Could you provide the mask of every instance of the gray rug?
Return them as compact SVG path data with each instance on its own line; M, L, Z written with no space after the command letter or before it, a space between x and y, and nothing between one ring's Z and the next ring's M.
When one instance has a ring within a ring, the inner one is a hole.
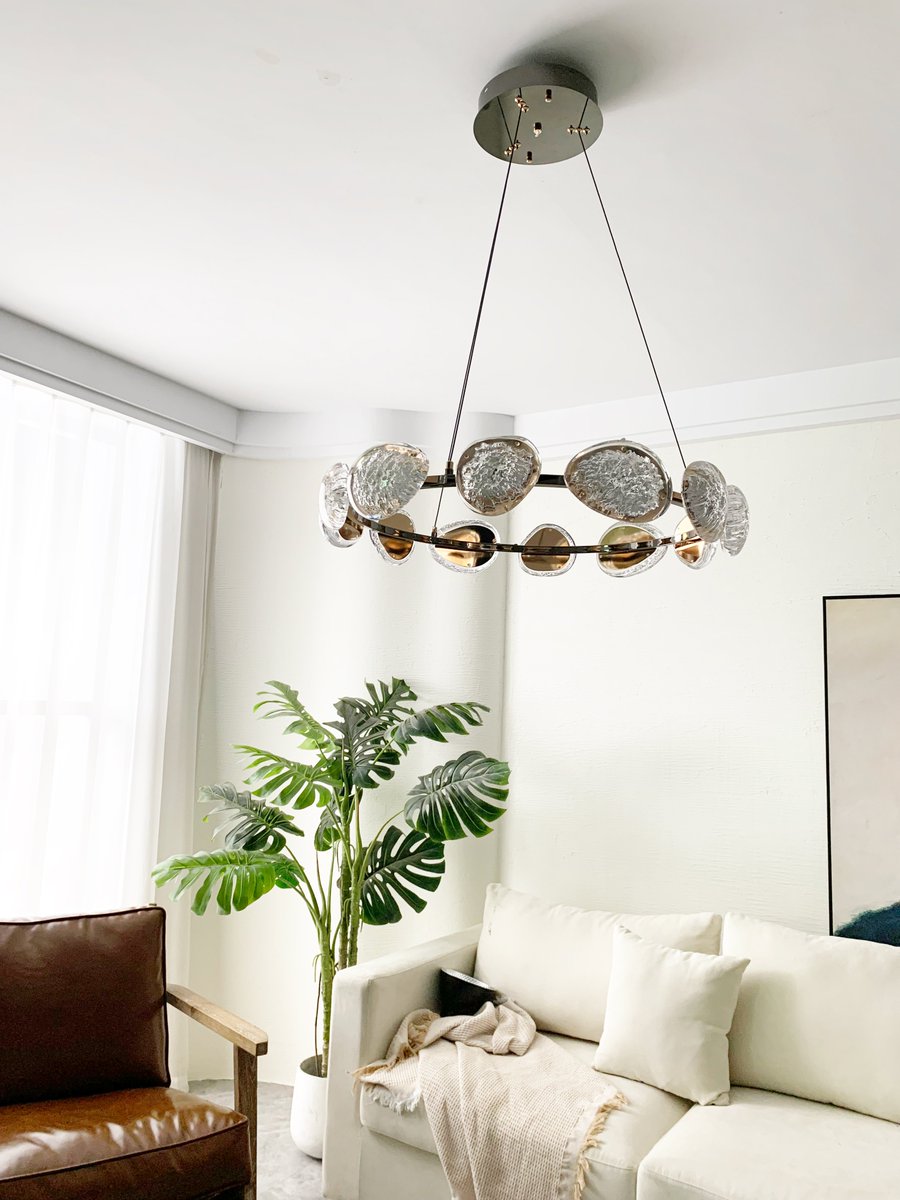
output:
M290 1136L289 1123L292 1089L283 1085L260 1083L259 1088L258 1111L259 1126L258 1143L258 1200L322 1200L321 1163L305 1155L294 1146ZM190 1082L191 1091L229 1107L234 1103L231 1080L204 1080Z

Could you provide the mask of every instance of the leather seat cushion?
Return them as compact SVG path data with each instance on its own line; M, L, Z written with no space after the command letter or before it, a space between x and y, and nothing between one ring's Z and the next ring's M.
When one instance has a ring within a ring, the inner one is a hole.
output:
M119 912L21 922L0 922L0 1105L11 1105L75 1095L90 1095L127 1089L168 1086L165 961L165 910L151 906Z
M586 1153L591 1164L583 1200L636 1200L638 1165L657 1141L681 1119L691 1106L688 1102L645 1084L609 1075L600 1075L622 1092L628 1102L624 1108L610 1114L598 1145ZM421 1100L411 1112L397 1113L372 1100L367 1089L362 1088L360 1114L363 1125L372 1132L393 1138L417 1149L436 1154L436 1147ZM587 1066L591 1066L596 1044L551 1033L550 1039Z
M0 1107L0 1200L83 1200L87 1197L114 1197L118 1200L193 1200L246 1184L250 1179L249 1135L246 1117L198 1097L169 1088L142 1088L97 1095Z

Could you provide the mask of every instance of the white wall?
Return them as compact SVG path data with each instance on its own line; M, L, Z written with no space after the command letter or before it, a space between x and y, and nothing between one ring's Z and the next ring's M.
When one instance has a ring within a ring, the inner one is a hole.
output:
M585 906L637 911L733 908L814 930L827 930L826 825L823 668L821 599L826 594L896 591L900 556L899 494L900 422L886 421L690 445L689 458L710 458L749 496L753 528L745 552L735 560L721 553L704 572L691 572L670 555L643 576L621 580L603 577L593 560L580 561L563 579L534 579L515 569L510 575L504 752L513 765L513 798L501 837L502 878L512 886ZM515 515L514 532L525 535L544 513L584 539L606 524L564 493L531 495ZM659 524L674 526L675 511Z
M421 546L402 567L386 564L367 543L342 552L326 545L315 518L319 480L331 462L268 462L228 458L224 460L199 755L200 782L240 779L233 743L258 744L290 754L275 722L254 720L251 710L257 690L274 677L293 684L315 715L328 720L333 699L362 691L363 680L402 675L410 681L424 703L450 699L480 699L494 709L483 731L446 746L425 741L406 762L401 776L369 800L371 828L402 805L406 782L469 747L499 753L504 642L505 572L500 568L470 579L439 568ZM291 894L277 891L239 915L193 918L192 985L267 1029L271 1052L260 1064L261 1078L291 1083L297 1061L312 1052L313 970L314 941L301 901ZM362 951L366 956L463 927L479 919L485 884L497 876L497 839L450 845L445 879L422 916L411 915L396 927L363 930ZM231 1071L227 1051L202 1029L192 1038L191 1077L224 1076ZM429 526L434 493L417 499L417 521ZM311 834L319 814L306 812L300 820ZM464 514L447 503L441 520ZM197 844L210 836L203 826Z
M384 564L367 544L342 553L326 546L315 525L316 490L326 463L225 460L200 748L201 782L239 777L231 743L249 740L278 748L274 724L254 721L250 711L256 689L273 676L293 682L316 713L369 677L405 673L425 700L482 698L495 709L483 736L461 743L496 753L501 749L513 766L511 808L492 839L450 847L448 875L426 912L391 929L366 931L365 955L477 921L485 882L499 876L511 885L572 903L638 911L734 908L816 930L827 923L822 595L897 590L900 421L884 421L691 444L688 457L710 457L749 495L754 529L744 554L735 560L721 554L704 573L691 572L670 556L643 577L606 579L588 558L559 580L533 579L512 566L508 585L503 565L470 580L437 568L420 546L402 569ZM194 918L192 984L269 1029L272 1052L260 1066L265 1079L289 1081L296 1061L310 1051L313 943L299 902L282 892L231 918ZM555 519L585 541L605 525L565 493L533 493L514 516L514 533L525 534L542 519ZM197 1030L192 1045L192 1077L227 1074L228 1057L211 1036ZM407 776L421 773L454 749L426 744ZM419 527L429 524L431 500L417 500ZM372 806L387 814L387 795Z

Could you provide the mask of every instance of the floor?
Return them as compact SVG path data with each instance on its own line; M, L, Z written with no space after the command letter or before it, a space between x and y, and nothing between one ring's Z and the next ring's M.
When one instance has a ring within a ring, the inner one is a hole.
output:
M290 1138L289 1123L292 1089L286 1086L262 1082L259 1086L258 1113L258 1200L321 1200L321 1163L298 1151ZM232 1084L230 1080L191 1081L190 1090L229 1107L233 1104Z

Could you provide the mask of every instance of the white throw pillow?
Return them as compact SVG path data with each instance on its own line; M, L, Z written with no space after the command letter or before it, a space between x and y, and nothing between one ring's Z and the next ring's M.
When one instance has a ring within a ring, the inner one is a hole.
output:
M728 1103L730 1089L728 1035L732 1023L741 982L748 960L683 951L655 944L620 926L614 933L612 968L604 1027L593 1064L596 1070L636 1080L703 1105Z
M586 910L549 902L493 883L488 888L474 975L514 999L534 1017L538 1028L597 1043L602 1031L611 962L613 931L621 924L653 942L716 956L720 949L721 918L715 914L634 915Z
M741 990L730 1041L732 1082L736 1085L772 1090L850 1109L900 1124L900 948L846 938L810 934L730 912L725 919L724 950L752 959Z

